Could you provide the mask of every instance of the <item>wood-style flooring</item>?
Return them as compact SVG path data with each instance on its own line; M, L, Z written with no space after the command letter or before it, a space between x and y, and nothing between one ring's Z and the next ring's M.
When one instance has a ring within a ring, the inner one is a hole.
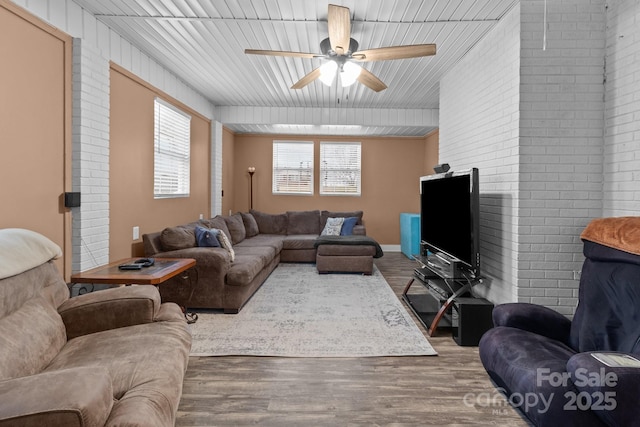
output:
M439 355L434 357L309 358L251 357L191 357L183 388L183 394L178 411L176 426L435 426L524 426L528 425L495 389L481 365L477 347L459 347L444 329L434 337L428 337L420 322L416 322ZM375 264L399 296L416 266L402 254L386 252Z

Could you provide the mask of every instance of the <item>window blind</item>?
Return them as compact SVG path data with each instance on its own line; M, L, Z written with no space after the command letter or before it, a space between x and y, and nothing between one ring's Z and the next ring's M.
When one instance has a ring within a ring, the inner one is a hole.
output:
M273 157L272 190L273 194L298 194L313 195L314 153L314 146L313 142L299 141L273 141Z
M361 193L361 143L320 142L320 194L329 195L350 195L359 196Z
M190 192L190 125L191 117L185 113L178 110L174 107L160 99L156 98L154 104L155 115L154 122L154 198L187 197Z

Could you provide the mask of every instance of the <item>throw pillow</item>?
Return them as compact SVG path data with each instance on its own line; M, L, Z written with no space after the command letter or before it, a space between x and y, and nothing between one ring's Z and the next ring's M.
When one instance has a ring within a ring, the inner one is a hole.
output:
M246 238L253 237L259 234L259 230L258 225L254 217L251 213L241 213L245 228L246 232Z
M347 217L349 218L344 218L344 220L340 234L340 235L345 236L352 235L353 233L353 229L357 223L358 219L357 217Z
M227 236L230 237L233 245L235 245L243 241L246 236L246 232L242 216L240 213L238 213L228 216L223 216L230 234Z
M234 262L235 258L235 253L230 240L222 230L218 235L218 239L222 247L227 250L228 254L229 252L231 262Z
M322 235L335 236L339 236L344 222L344 218L340 217L341 218L328 218L325 226L321 234Z
M215 228L211 229L206 228L201 226L196 226L195 231L196 239L198 247L220 247L220 244L217 237L221 230Z
M160 237L161 245L164 251L170 251L184 249L194 247L196 246L196 241L194 228L183 226L177 226L175 227L168 227L163 230Z

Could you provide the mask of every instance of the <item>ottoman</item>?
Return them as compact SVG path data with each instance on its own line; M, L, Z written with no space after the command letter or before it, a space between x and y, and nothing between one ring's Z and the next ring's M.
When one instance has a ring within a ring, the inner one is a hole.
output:
M321 274L337 272L348 272L361 273L367 275L371 275L373 270L373 258L382 256L382 252L379 246L371 237L359 236L352 239L342 236L336 238L320 237L316 242L317 253L316 254L316 263L317 271Z

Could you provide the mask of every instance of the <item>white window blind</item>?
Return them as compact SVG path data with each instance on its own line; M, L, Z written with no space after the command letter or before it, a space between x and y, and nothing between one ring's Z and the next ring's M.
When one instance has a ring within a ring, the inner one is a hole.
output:
M320 142L320 194L327 195L348 195L359 196L361 193L361 143Z
M185 113L178 110L174 107L156 97L155 101L154 134L154 198L188 197L190 192L190 125L191 117Z
M313 142L298 141L273 141L273 161L272 190L273 194L295 194L312 195L314 186L313 182L314 166L314 146Z

